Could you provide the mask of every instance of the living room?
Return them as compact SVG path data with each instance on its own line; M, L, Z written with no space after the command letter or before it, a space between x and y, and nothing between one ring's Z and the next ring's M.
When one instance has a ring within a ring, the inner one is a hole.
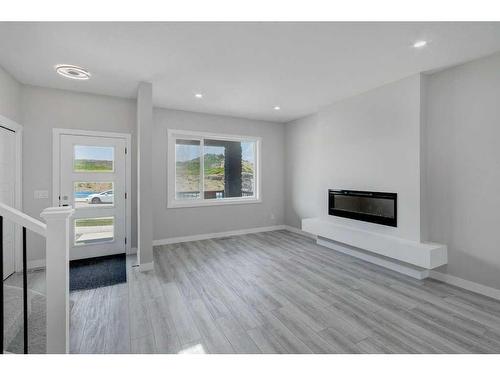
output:
M500 260L497 242L500 175L500 106L500 22L430 22L415 22L115 22L0 22L0 88L2 259L2 353L161 354L207 353L220 354L375 354L500 353Z

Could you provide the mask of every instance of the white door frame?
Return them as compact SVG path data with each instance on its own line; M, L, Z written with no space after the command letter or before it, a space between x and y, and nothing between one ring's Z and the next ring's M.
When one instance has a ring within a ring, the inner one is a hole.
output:
M12 120L0 115L0 126L15 132L16 142L16 165L15 169L16 173L15 182L15 208L22 211L22 142L23 126ZM21 239L22 231L20 226L16 225L15 242L15 257L14 261L15 265L15 272L18 272L22 271L22 248L21 244L22 238Z
M125 200L126 212L126 236L127 240L126 245L126 253L131 254L131 206L130 202L131 198L131 134L127 133L104 132L100 131L92 131L71 129L53 128L53 158L52 169L53 173L52 190L52 203L54 207L59 206L60 169L60 139L61 135L69 135L112 138L124 139L126 142L126 187L127 199Z

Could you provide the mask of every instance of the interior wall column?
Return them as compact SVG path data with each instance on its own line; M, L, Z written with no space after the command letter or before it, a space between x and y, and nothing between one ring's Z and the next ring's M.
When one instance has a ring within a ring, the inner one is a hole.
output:
M138 259L140 270L145 271L153 269L153 220L152 187L153 183L152 178L152 142L153 118L152 84L148 82L141 82L138 87L137 104L137 133L138 137L137 162L137 177L138 190L137 194L138 226Z

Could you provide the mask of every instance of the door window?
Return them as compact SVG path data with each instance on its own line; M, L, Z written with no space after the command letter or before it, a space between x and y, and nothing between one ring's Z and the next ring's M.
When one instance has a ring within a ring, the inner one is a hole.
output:
M80 245L86 245L106 242L110 242L114 240L114 217L100 217L98 218L83 218L74 220L74 233L75 237L74 242L75 246Z
M114 147L102 147L83 145L74 145L74 172L114 172Z
M74 182L74 196L75 208L87 208L108 207L112 207L114 204L114 195L113 182Z

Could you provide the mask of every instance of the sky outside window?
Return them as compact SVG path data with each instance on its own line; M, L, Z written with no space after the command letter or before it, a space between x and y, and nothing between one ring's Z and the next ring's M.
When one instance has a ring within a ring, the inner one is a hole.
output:
M96 160L113 161L113 147L105 147L85 146L75 145L75 159L80 160Z

